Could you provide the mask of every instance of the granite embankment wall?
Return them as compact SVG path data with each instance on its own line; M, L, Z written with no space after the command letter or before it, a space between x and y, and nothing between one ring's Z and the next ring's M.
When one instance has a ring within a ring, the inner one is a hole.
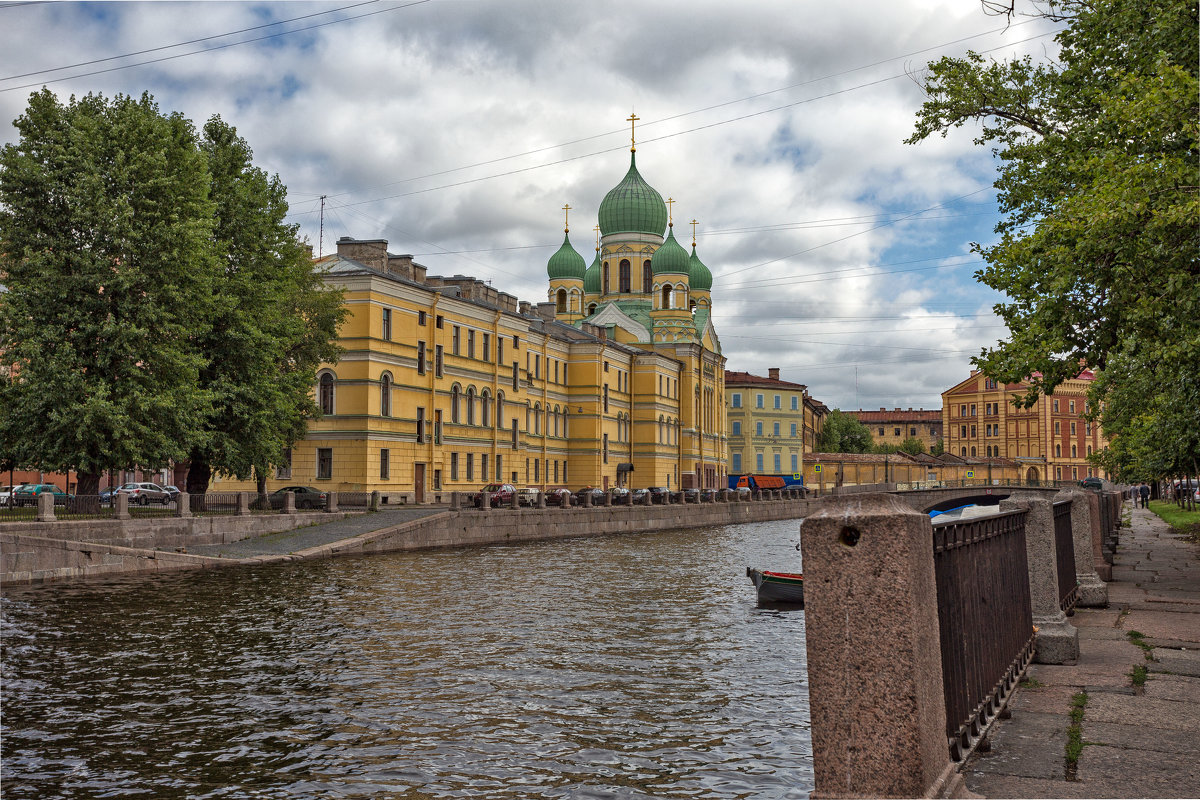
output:
M177 552L191 545L230 542L329 520L332 515L321 513L185 519L35 523L13 523L0 526L0 584L8 585L77 580L118 575L274 563L296 560L411 550L473 546L789 519L804 517L816 500L775 499L763 501L674 505L511 509L447 511L395 526L285 555L264 555L238 560L206 557Z

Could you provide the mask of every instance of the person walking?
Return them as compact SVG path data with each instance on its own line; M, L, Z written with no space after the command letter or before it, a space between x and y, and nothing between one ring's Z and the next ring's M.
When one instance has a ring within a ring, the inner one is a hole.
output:
M1148 502L1150 495L1150 487L1144 481L1139 488L1139 493L1141 500L1141 508L1148 508Z

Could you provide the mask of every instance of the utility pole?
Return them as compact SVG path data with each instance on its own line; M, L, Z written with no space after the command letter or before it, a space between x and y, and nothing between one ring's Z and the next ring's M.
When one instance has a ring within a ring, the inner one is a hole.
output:
M327 195L320 195L320 202L319 244L318 257L323 257L323 223L325 202Z

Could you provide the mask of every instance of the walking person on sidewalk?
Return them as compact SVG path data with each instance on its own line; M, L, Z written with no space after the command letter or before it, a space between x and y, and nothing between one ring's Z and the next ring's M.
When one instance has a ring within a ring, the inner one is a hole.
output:
M1141 502L1141 508L1147 508L1150 495L1150 487L1144 481L1140 486L1139 491Z

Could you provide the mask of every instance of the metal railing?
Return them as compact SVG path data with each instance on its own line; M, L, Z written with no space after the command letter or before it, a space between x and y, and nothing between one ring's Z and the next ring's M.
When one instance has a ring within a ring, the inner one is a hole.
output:
M1013 688L1033 656L1034 636L1025 540L1026 510L1016 510L959 522L933 523L933 540L948 743L953 760L962 759Z
M1072 525L1072 500L1053 503L1053 514L1055 541L1057 576L1059 592L1059 604L1062 611L1069 615L1073 614L1078 597L1078 584L1076 574Z
M355 509L366 509L370 507L371 492L349 492L337 491L337 500L338 508L346 510Z

